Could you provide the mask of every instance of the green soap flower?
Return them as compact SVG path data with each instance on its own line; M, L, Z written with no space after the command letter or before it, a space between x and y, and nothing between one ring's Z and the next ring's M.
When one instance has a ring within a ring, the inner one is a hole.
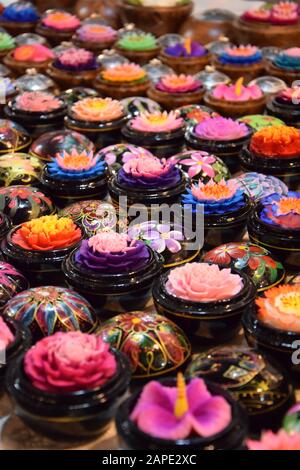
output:
M122 48L127 50L138 51L145 51L153 49L157 47L157 42L155 37L151 33L138 34L132 33L134 34L127 34L122 37L118 42L118 46Z
M12 36L11 37L8 33L0 32L0 50L13 49L15 46L15 42Z

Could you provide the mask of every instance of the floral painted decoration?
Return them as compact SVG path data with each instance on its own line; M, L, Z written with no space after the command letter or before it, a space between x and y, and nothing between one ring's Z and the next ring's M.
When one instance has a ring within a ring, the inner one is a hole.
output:
M265 292L263 297L257 298L256 302L258 309L258 317L261 322L273 328L299 333L300 333L300 321L299 317L300 301L300 286L298 285L287 284L272 288Z
M289 71L299 71L300 69L300 48L298 47L291 47L293 48L286 49L278 54L273 61L274 65L282 69Z
M96 315L90 304L80 295L73 290L56 286L42 286L29 289L16 294L6 305L3 313L6 317L11 318L23 324L29 328L35 341L45 336L49 336L59 331L69 332L76 331L89 332L95 329L97 322Z
M54 59L54 53L47 47L41 44L25 44L27 45L22 45L18 47L14 50L12 54L14 59L19 62L26 62L39 63L49 61Z
M283 429L280 429L276 434L272 431L264 431L261 436L260 440L256 440L248 439L246 442L248 449L254 451L279 451L277 450L285 451L300 450L300 433L294 433L290 434Z
M250 172L246 173L243 173L237 177L236 176L233 180L238 186L241 189L248 195L253 202L257 202L262 199L272 194L276 193L280 195L284 195L288 193L288 187L280 179L275 177L271 175L266 175L254 172Z
M59 31L72 31L76 29L80 26L80 20L74 15L62 10L56 10L50 12L43 17L42 21L42 25L48 28Z
M52 177L60 179L68 179L72 180L90 178L103 175L106 169L106 165L104 161L100 160L98 156L94 156L93 152L78 152L74 147L70 153L64 152L57 155L53 162L49 163L47 166L49 173Z
M286 274L282 264L278 261L273 259L269 251L257 245L247 242L233 242L225 244L213 249L205 254L202 260L207 263L213 263L241 270L247 273L256 285L259 291L262 291L281 282Z
M139 33L134 32L130 32L123 35L117 42L117 46L123 49L131 51L146 51L154 49L158 47L158 43L156 38L150 33L139 32Z
M229 404L223 397L211 394L207 388L203 380L198 378L192 379L187 386L183 376L180 372L177 377L177 387L169 387L165 386L159 382L152 381L145 386L130 416L130 418L142 432L157 438L175 441L186 439L193 435L204 437L209 437L219 433L225 429L230 424L232 416L231 408Z
M0 352L2 352L13 343L15 338L14 335L7 324L1 316L0 318Z
M243 14L242 19L249 21L268 23L276 25L289 25L297 23L299 20L299 8L297 3L288 1L283 1L271 6L268 4L262 5L259 9L249 10Z
M212 111L204 106L198 105L187 105L179 108L178 107L176 111L180 113L180 115L188 125L189 124L195 125L211 117L217 117L218 115L219 114Z
M289 191L287 195L273 194L265 198L261 201L263 208L260 214L260 217L263 222L274 227L285 230L300 230L300 192L295 192Z
M85 49L81 48L71 47L59 53L54 62L53 66L59 69L74 72L78 72L98 69L99 67L96 57L93 53Z
M232 180L226 181L223 180L216 184L212 179L206 184L200 182L197 184L193 184L182 197L182 205L187 204L192 206L192 210L193 212L197 211L197 206L203 205L204 215L216 214L222 214L235 211L246 205L246 203L244 194Z
M163 112L149 113L145 113L140 115L136 117L130 121L130 125L133 130L141 132L151 132L156 133L173 131L180 128L184 125L184 120L180 117L178 117L177 113L173 111L168 112L164 110Z
M124 115L124 110L120 102L116 100L109 98L100 98L96 97L94 98L85 98L76 102L71 108L71 112L75 119L82 121L98 122L105 121L113 121L122 118Z
M228 65L226 64L235 65L250 65L258 63L262 61L262 53L257 47L249 45L244 46L243 44L239 46L234 46L227 48L219 55L218 59L221 64Z
M192 150L180 153L173 156L169 160L178 166L185 174L188 178L194 181L199 180L206 183L211 179L218 183L223 179L229 179L230 175L228 168L221 159L204 151L198 151Z
M27 377L34 387L45 392L62 394L84 390L92 390L102 386L116 373L117 365L114 355L109 350L109 345L96 335L79 332L67 332L69 333L58 332L51 336L42 339L24 355L24 370Z
M28 287L28 282L24 276L16 269L11 265L5 262L0 261L0 309L2 310L6 303L13 297L20 292Z
M23 223L19 229L12 235L12 240L15 245L17 245L26 250L42 251L46 251L66 248L76 244L81 238L81 231L70 218L60 218L56 215L48 215Z
M173 74L171 75L166 75L162 77L156 85L156 88L160 91L168 93L191 93L200 90L203 86L202 82L191 75L180 74L180 75Z
M250 127L255 131L258 131L265 127L280 125L284 125L285 124L282 120L277 118L273 116L263 115L248 115L242 117L238 119L238 121L248 125Z
M22 23L28 23L35 22L39 19L39 15L37 10L35 6L31 2L27 1L16 1L6 6L2 12L1 17L4 21Z
M58 98L54 95L50 93L37 91L33 91L31 92L25 92L17 96L15 103L16 108L22 111L45 113L55 111L63 107L64 104L63 101Z
M131 240L128 235L115 232L101 232L87 240L83 240L78 251L75 253L75 262L84 269L95 272L107 274L117 274L137 270L145 266L149 259L149 250L144 242L137 240Z
M199 43L191 40L191 38L186 38L184 41L171 46L166 47L164 51L167 55L174 57L202 57L208 54L208 50Z
M176 184L180 182L181 178L180 172L172 162L152 156L143 156L136 158L132 158L127 161L120 170L117 177L120 184L129 187L137 187L146 189L161 189L176 186Z
M215 264L201 263L193 262L195 263L187 263L183 266L172 269L169 273L167 281L165 286L168 293L178 298L198 303L215 302L222 300L227 300L238 294L243 289L243 281L241 276L237 274L233 274L230 269L222 268Z
M294 106L299 106L300 100L300 86L296 86L288 88L287 88L281 91L275 98L275 102L287 105Z
M196 136L202 139L210 140L225 141L234 140L242 138L250 134L250 131L246 124L236 121L230 118L218 117L213 117L205 120L201 122L195 126L194 131Z
M151 157L153 156L151 152L141 147L132 144L122 143L121 144L117 144L106 147L100 150L99 155L106 162L108 166L110 171L114 172L120 169L124 163L133 158L138 158L143 156L147 156Z
M172 322L166 318L155 313L139 311L124 313L117 315L101 324L96 332L104 341L109 343L113 349L117 349L128 357L134 378L147 378L158 375L167 374L181 366L188 358L190 354L190 345L183 331Z
M99 42L105 42L112 41L116 40L117 36L117 32L113 28L109 26L96 23L89 23L81 26L76 32L76 37L84 42L89 42L97 44Z
M108 82L121 83L123 82L135 84L146 80L147 76L146 71L140 66L136 64L132 63L123 63L125 64L118 65L105 70L101 74L102 79Z
M263 95L262 91L258 85L243 85L243 78L241 77L236 83L231 85L223 84L218 85L213 89L212 94L213 97L220 100L237 102L244 101L255 100L260 99Z
M272 126L264 128L254 134L251 139L250 146L250 150L258 156L273 158L271 157L291 157L300 156L300 134L299 129L283 125L278 126Z
M5 187L12 186L19 183L20 184L29 185L38 181L43 166L40 160L30 155L23 153L17 153L8 153L0 156L0 185Z
M135 224L129 227L128 234L131 239L143 240L147 244L155 251L162 253L166 250L172 253L178 253L182 249L182 245L180 242L184 241L184 235L181 226L177 226L174 227L166 223L159 223L153 220L154 221L144 222L139 224Z

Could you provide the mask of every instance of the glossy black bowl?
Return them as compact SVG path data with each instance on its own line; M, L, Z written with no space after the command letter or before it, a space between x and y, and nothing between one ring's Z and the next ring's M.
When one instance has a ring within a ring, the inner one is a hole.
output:
M135 423L130 420L130 415L141 393L141 390L136 392L119 407L116 418L116 424L121 448L128 450L143 450L147 449L153 451L173 450L179 452L190 450L227 450L240 449L247 434L247 417L244 408L240 406L238 402L233 399L231 395L221 387L206 381L209 391L214 395L218 395L224 397L231 407L232 413L232 421L223 431L213 436L206 438L194 436L189 438L175 441L168 440L154 437L139 430ZM176 379L165 379L161 382L167 386L176 386Z
M9 220L8 216L1 212L0 213L0 242L6 236L10 229L12 224L11 223L10 218Z
M161 272L163 268L163 260L161 256L155 252L149 247L148 248L150 257L146 265L133 272L114 274L108 274L98 273L90 269L84 268L77 263L75 259L76 249L63 261L62 268L67 285L81 294L104 316L110 317L120 312L142 310L151 298L151 290L154 281Z
M253 153L248 147L243 149L240 155L240 160L241 168L245 171L256 172L277 177L283 181L288 186L290 190L297 190L300 186L299 182L300 172L300 155L295 157L287 158L289 157L266 157Z
M53 250L27 250L15 244L12 239L14 233L20 229L21 225L20 225L13 228L8 234L1 244L1 248L4 260L10 263L24 274L32 287L44 285L61 285L64 278L61 269L62 260L79 244L77 243L65 248Z
M244 285L241 291L236 295L230 299L211 302L200 303L179 298L169 294L166 288L167 279L170 271L163 273L160 277L155 280L153 288L153 298L157 312L169 318L184 330L191 341L198 346L204 346L223 343L232 340L239 332L241 325L241 317L244 312L253 311L255 307L254 303L256 295L256 289L254 284L248 275L232 267L231 272L242 277Z
M249 126L249 132L247 135L237 139L231 140L210 140L201 138L196 135L195 126L188 128L185 134L185 138L188 148L198 150L205 151L209 153L217 156L223 160L228 167L231 173L237 172L240 168L240 163L239 156L242 151L249 142L253 132Z
M89 199L104 199L107 195L107 177L106 173L87 178L82 177L81 179L65 179L52 176L46 166L43 170L40 180L40 183L44 191L51 194L52 199L58 207L62 208L76 200L77 201Z
M250 346L267 353L275 358L288 371L299 378L300 370L300 333L282 330L268 325L262 322L258 317L256 309L250 311L244 312L242 319L242 323L246 339Z
M260 215L263 209L263 204L258 204L253 209L248 219L247 226L249 237L252 242L261 246L267 249L277 257L284 265L287 271L299 271L300 265L300 230L292 230L282 229L270 224L266 223L261 220Z
M278 101L276 98L271 98L267 103L266 108L267 114L274 116L285 122L288 125L300 128L300 109L299 105L295 105Z
M32 341L31 335L29 330L26 326L21 323L9 318L5 317L4 316L4 320L14 335L14 341L6 348L5 355L5 361L0 361L0 395L4 392L5 378L6 373L9 366L21 355L22 355L30 348Z
M156 156L160 158L168 158L184 150L184 137L185 127L183 126L170 132L143 132L132 129L130 122L122 128L122 134L126 141L132 144L145 148L151 152Z
M101 387L93 390L86 390L61 394L45 392L34 387L26 376L23 367L24 356L20 357L16 362L9 367L6 378L6 388L16 406L16 413L29 427L42 434L58 439L62 436L77 439L92 438L101 434L106 431L118 408L128 388L131 377L129 363L123 354L118 351L112 350L117 362L117 373Z

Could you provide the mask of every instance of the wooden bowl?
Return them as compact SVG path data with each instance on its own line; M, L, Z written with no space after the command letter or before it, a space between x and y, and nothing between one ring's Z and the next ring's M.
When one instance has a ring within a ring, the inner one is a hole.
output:
M219 71L230 77L234 82L241 77L244 77L245 84L256 78L263 75L266 68L266 64L264 60L261 60L260 62L248 65L243 65L223 64L215 57L212 62L213 66Z
M164 109L170 110L178 108L182 106L193 104L198 104L202 101L205 91L203 87L199 91L195 91L190 93L181 93L175 94L163 92L155 88L152 84L149 89L147 94L149 98L155 101L161 105Z
M300 46L300 24L281 26L272 25L261 22L253 22L245 21L238 17L233 23L233 29L238 43L256 45L261 47L268 46L272 46L284 48L296 46Z
M121 100L121 99L133 96L147 96L147 91L150 84L150 80L146 80L140 83L133 84L129 82L130 83L121 83L115 82L117 83L108 82L104 81L99 75L93 85L96 90L101 93L102 96L106 96L110 97L114 99Z
M211 61L211 55L207 54L201 57L174 57L169 55L162 51L159 57L162 63L168 66L174 70L178 74L195 74L200 71L204 69Z
M204 97L204 103L219 113L223 116L234 118L238 118L246 115L259 114L263 114L266 104L266 96L264 95L260 98L256 100L246 101L239 101L241 102L233 101L227 101L214 98L210 93L206 93Z
M25 74L26 70L34 68L35 69L39 72L42 72L47 70L48 66L51 62L52 58L42 62L20 61L16 61L13 56L13 51L12 51L4 57L3 62L10 69L17 75L21 75Z
M266 65L266 70L268 75L274 76L283 80L290 86L292 86L293 82L297 80L298 82L300 79L300 70L296 71L286 70L287 69L282 69L273 64L272 62L268 61Z
M146 51L139 51L127 50L117 46L113 47L116 51L116 52L125 57L131 62L132 62L136 63L140 65L144 65L159 55L161 49L160 46L150 50Z
M79 86L89 86L93 85L97 75L99 71L98 69L94 70L90 70L79 72L64 71L53 66L52 62L47 69L47 74L57 83L64 89Z

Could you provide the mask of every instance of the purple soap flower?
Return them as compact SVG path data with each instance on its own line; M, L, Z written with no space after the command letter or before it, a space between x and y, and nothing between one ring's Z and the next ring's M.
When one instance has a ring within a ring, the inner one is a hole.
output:
M207 54L207 49L200 44L196 42L190 40L190 38L188 38L182 43L178 43L172 46L165 48L165 53L168 55L175 57L201 57Z

